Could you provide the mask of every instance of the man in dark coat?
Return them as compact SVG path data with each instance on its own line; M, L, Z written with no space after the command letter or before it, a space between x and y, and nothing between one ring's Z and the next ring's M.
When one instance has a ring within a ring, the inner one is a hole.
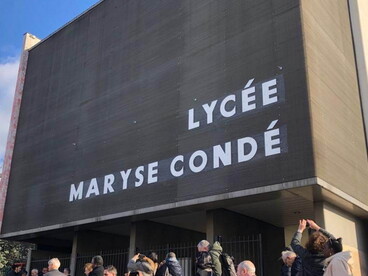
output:
M166 255L166 259L161 263L159 268L156 273L156 276L166 276L170 275L175 276L181 276L183 275L181 266L180 265L176 257L176 255L174 252L170 252Z
M98 255L93 257L91 262L93 266L93 270L90 272L89 276L103 276L104 274L103 262L103 258L100 256Z
M302 267L301 258L295 254L295 252L287 250L286 250L281 253L284 264L282 267L281 271L281 275L284 276L302 276Z
M20 273L22 266L19 264L13 264L10 271L7 274L7 276L19 276L22 274Z
M58 258L53 258L48 261L48 272L43 276L66 276L63 273L58 270L61 264Z
M210 247L210 243L206 240L203 240L197 245L198 253L196 260L196 276L212 276L213 274L213 269L214 267L212 258L209 252Z

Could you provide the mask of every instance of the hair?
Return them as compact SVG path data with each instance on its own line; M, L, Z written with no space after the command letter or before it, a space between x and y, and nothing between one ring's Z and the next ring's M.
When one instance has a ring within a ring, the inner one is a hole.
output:
M48 261L49 266L51 263L55 269L59 269L60 265L61 265L59 259L57 258L53 258Z
M102 256L98 255L97 255L93 257L92 260L92 264L96 265L97 266L102 266L103 264L103 260Z
M106 270L116 276L117 274L117 269L112 265L110 265L106 267L105 270Z
M23 265L19 264L13 264L11 267L12 270L14 270L18 267L21 267Z
M84 269L86 269L86 268L91 271L93 270L93 264L91 263L87 263L84 265Z
M341 252L343 249L342 242L342 238L334 239L336 238L329 238L327 242L327 246L334 251L335 254Z
M23 274L28 275L28 272L26 270L22 270L24 271L21 271L21 275L25 275Z
M66 268L68 267L64 268L63 272L64 271L67 270L68 274L70 274L70 268Z
M147 257L151 259L154 263L158 263L158 256L156 252L151 252L153 251L149 252L148 256Z
M282 251L281 254L282 259L285 263L286 258L289 257L293 257L295 256L296 258L296 253L292 251L286 250L284 251Z
M166 258L169 259L171 258L176 259L176 254L173 252L169 252L168 254L167 252Z
M309 236L309 239L305 246L308 251L313 254L317 254L323 251L324 244L327 242L327 238L324 235L318 231L316 231Z
M242 262L238 265L238 269L246 269L249 275L253 275L255 276L256 269L253 263L247 260L246 260Z
M38 269L35 268L31 270L31 273L35 271L38 275Z
M199 242L197 246L199 248L206 248L207 246L207 249L210 245L210 244L207 240L203 240Z

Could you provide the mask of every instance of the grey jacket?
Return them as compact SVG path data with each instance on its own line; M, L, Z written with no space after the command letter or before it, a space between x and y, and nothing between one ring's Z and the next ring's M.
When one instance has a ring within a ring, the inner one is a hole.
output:
M43 275L46 276L65 276L63 273L56 269L52 270L51 270L45 274Z

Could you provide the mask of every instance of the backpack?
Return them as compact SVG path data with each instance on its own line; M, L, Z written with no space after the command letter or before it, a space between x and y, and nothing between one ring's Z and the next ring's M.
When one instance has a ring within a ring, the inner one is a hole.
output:
M222 269L222 276L237 276L234 264L233 258L226 253L222 253L219 257Z

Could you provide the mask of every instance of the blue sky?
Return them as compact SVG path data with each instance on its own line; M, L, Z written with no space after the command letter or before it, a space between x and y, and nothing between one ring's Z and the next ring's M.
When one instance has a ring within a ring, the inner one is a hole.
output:
M0 171L1 171L4 155L11 110L19 62L19 58L23 40L23 34L27 32L32 34L41 39L43 39L86 10L100 1L98 0L0 0Z

